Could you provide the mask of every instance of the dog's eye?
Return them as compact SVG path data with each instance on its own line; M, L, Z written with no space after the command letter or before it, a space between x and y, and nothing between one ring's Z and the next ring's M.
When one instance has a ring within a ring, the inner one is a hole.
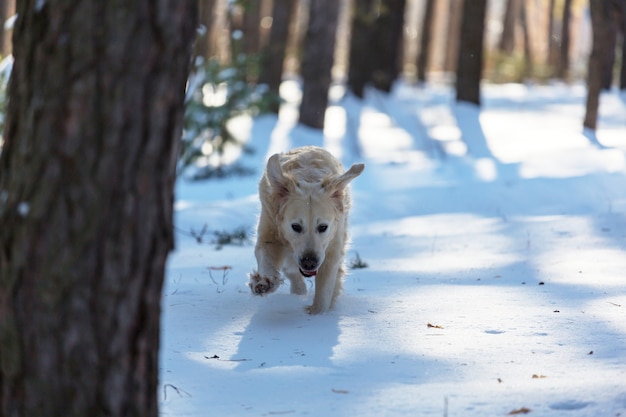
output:
M322 225L318 225L317 229L318 233L325 233L327 230L328 226L324 224L320 224Z
M291 226L292 230L297 233L301 233L302 231L302 226L300 224L294 223Z

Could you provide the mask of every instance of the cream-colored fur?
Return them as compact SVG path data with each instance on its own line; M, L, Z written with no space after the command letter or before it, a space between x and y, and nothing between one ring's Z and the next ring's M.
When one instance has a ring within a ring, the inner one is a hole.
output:
M345 273L343 263L347 241L347 221L351 202L347 184L363 172L364 164L355 164L345 173L338 160L322 148L314 147L301 147L286 153L273 155L268 161L266 169L259 183L259 193L261 208L255 252L258 269L251 274L249 284L253 294L262 295L274 292L282 284L281 272L290 280L292 294L306 294L307 288L304 278L315 276L315 293L312 305L307 308L309 313L316 314L325 312L332 307L342 288L342 279Z

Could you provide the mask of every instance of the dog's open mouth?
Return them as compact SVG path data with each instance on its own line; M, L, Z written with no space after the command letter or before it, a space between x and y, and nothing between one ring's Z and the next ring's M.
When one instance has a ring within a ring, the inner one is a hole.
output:
M307 277L312 277L316 275L317 274L317 270L307 271L309 270L304 270L301 268L300 267L300 272L303 276L309 278Z

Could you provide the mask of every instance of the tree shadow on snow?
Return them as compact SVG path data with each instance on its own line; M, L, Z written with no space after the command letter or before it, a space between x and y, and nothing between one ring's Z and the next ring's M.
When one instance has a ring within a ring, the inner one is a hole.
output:
M236 371L245 371L278 367L332 367L331 359L334 347L338 344L339 332L339 316L335 310L325 314L313 316L307 314L304 309L305 304L310 304L309 296L303 297L279 293L265 297L258 310L251 319L241 336L236 357L244 358L237 366ZM303 303L304 298L309 302Z

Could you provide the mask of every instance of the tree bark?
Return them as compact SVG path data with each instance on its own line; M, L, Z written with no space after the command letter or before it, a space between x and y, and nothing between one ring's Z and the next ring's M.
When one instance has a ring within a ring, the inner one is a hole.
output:
M424 14L422 22L422 27L419 52L418 53L416 69L418 82L423 84L426 80L426 71L429 57L430 47L430 43L432 31L434 15L434 0L427 0L425 5Z
M457 66L461 19L461 13L463 6L463 0L449 0L449 17L447 25L448 26L447 37L447 46L445 56L444 68L447 73L455 73Z
M459 55L457 68L456 91L456 101L463 101L480 105L480 85L482 74L484 25L486 13L487 0L474 0L470 1L464 1L460 37Z
M195 45L195 55L208 59L215 54L212 45L212 34L215 18L215 12L216 0L199 0L199 23L203 28L203 32L199 35Z
M0 156L0 407L0 415L10 417L158 416L157 396L160 304L166 258L173 245L172 215L174 177L178 142L182 129L183 103L195 29L197 1L191 0L150 1L50 0L43 2L19 2L14 33L14 65L10 83L4 147Z
M353 15L351 27L348 78L348 88L357 96L362 98L365 86L370 82L373 69L372 60L369 54L372 49L373 27L376 16L373 12L373 0L355 0L353 8Z
M501 52L508 55L512 54L515 48L515 27L517 19L517 14L519 10L518 0L507 0L503 22L502 31L498 47Z
M296 0L275 0L273 7L273 20L270 34L270 38L263 57L259 82L268 85L270 91L278 96L283 73L285 57L289 33L290 22L295 15L296 5ZM278 101L272 105L272 111L278 113L280 104Z
M310 2L309 21L306 36L304 57L301 70L303 82L303 91L300 109L299 122L307 126L323 130L324 124L325 112L328 102L328 94L332 76L331 72L334 61L334 57L339 6L337 0L316 0Z
M399 65L401 58L400 54L405 12L406 0L382 0L379 13L374 28L374 36L372 40L374 47L371 51L374 66L371 80L374 87L382 91L389 92L391 90L393 83L398 77L400 72Z
M620 90L626 90L626 0L622 0L620 3L621 8L620 19L620 24L622 36L621 64L620 75Z
M619 16L618 0L604 0L605 4L606 22L607 26L606 33L606 44L604 47L603 66L602 87L603 90L610 90L613 83L613 79L616 56L617 39L619 31L620 31L619 24L620 17Z
M608 32L605 5L605 1L595 0L589 0L592 25L592 32L593 44L591 53L589 58L587 80L587 90L586 109L583 126L594 131L596 130L599 105L600 93L602 85L603 64L604 50Z
M572 0L565 0L563 7L561 37L561 42L556 74L557 78L564 80L567 78L569 67L570 34L571 10Z

